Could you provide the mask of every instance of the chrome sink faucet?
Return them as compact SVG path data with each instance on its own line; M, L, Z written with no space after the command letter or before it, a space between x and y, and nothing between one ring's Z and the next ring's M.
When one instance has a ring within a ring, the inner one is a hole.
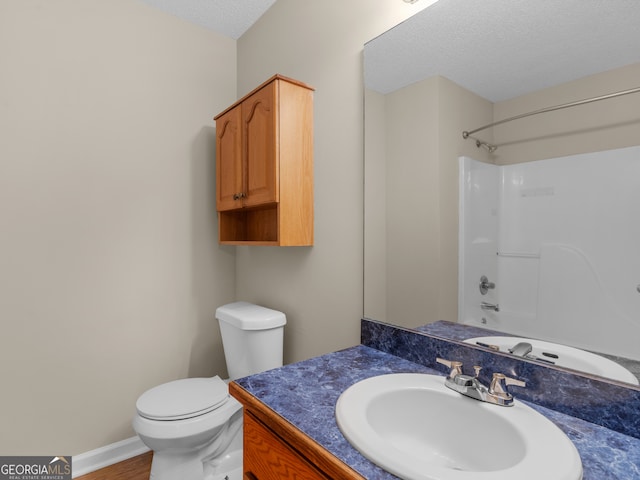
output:
M478 366L474 366L474 376L464 374L462 371L462 362L436 358L437 362L450 368L449 374L445 380L445 386L457 392L480 401L502 406L512 406L514 399L507 389L508 385L523 387L527 386L525 382L507 376L501 373L494 373L492 381L489 387L484 386L477 378L482 367Z

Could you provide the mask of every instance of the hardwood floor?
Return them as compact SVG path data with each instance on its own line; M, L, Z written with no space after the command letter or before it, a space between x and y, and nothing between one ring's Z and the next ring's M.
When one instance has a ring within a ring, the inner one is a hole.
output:
M152 456L152 451L147 453L137 456L119 463L96 471L76 478L76 480L149 480L150 471Z

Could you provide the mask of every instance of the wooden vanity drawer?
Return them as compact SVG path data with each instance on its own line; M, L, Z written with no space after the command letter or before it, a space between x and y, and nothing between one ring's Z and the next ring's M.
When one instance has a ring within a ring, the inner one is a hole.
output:
M244 417L244 464L245 480L277 480L282 479L317 480L325 480L329 479L286 444L258 420L249 413L245 412Z

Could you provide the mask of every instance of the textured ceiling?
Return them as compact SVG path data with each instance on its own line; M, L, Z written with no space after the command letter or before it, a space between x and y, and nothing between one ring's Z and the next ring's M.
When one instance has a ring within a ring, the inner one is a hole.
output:
M179 17L237 40L247 30L274 4L276 0L142 0L143 2Z
M487 99L495 102L640 61L640 0L440 0L393 29L369 42L365 49L365 74L367 86L384 94L434 75L441 75Z

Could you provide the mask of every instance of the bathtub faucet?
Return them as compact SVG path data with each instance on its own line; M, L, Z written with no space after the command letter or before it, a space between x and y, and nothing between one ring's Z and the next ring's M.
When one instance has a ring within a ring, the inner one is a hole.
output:
M488 280L487 276L483 275L480 280L479 288L480 292L482 295L486 295L490 289L495 289L495 283Z
M494 304L486 302L483 301L481 304L481 309L486 310L492 310L496 312L499 312L499 304Z

